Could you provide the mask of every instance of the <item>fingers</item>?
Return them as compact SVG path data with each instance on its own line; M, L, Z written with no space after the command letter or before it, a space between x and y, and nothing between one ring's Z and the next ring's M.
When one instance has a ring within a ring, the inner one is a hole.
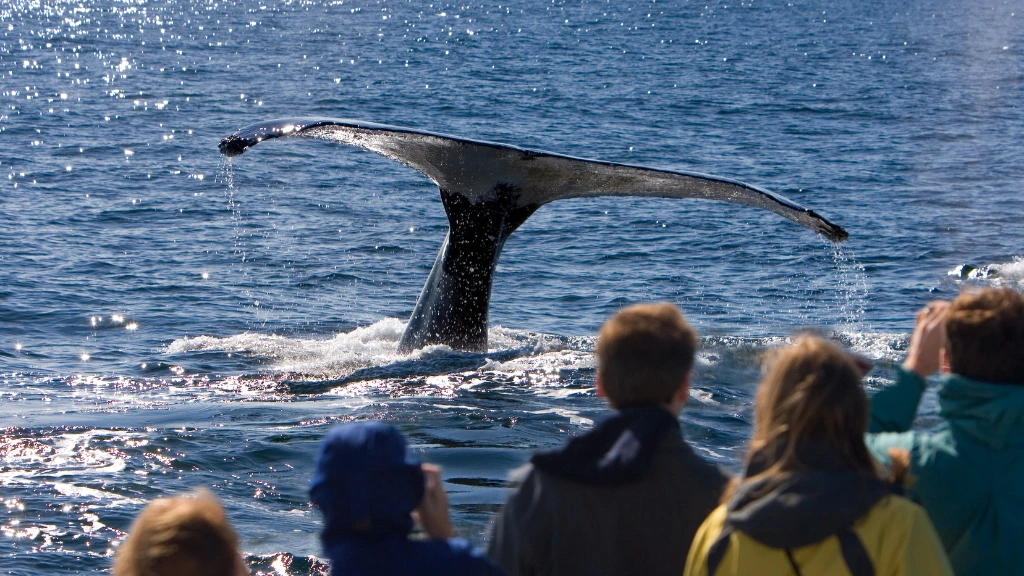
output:
M950 306L950 301L935 300L930 302L922 308L919 314L922 313L926 316L944 315Z
M911 340L907 357L904 363L905 367L919 374L922 378L926 378L940 369L940 352L945 344L945 319L950 304L945 301L933 301L918 311L915 328Z
M450 523L447 494L444 490L440 466L425 463L420 465L424 475L425 485L424 493L418 509L418 519L423 529L431 538L442 539L453 537L454 533Z
M426 491L428 492L436 488L442 484L441 479L441 469L438 465L427 463L422 463L421 468L424 474L426 485Z

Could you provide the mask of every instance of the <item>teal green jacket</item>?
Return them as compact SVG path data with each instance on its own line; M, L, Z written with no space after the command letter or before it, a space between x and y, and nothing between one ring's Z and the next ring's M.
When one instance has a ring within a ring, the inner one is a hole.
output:
M1024 385L986 383L954 375L943 376L938 394L942 423L933 433L910 432L926 383L918 374L900 367L896 384L876 393L871 400L871 419L867 443L874 456L885 464L889 461L888 449L892 447L907 449L911 455L911 479L905 495L923 506L928 513L948 553L955 572L958 576L991 575L1024 575Z

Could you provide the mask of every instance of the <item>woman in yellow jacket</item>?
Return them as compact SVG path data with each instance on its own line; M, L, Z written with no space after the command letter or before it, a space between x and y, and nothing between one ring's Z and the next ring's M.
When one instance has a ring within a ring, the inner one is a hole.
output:
M758 391L755 406L755 427L744 476L698 531L690 550L684 576L794 575L807 576L841 575L874 576L953 575L944 549L924 509L893 492L896 485L882 479L878 466L869 454L864 441L870 407L860 384L860 370L845 353L821 339L805 336L776 356Z

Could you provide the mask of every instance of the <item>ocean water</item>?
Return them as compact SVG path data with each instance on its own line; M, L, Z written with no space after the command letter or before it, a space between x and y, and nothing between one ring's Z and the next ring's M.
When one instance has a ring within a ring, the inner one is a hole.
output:
M384 418L404 430L420 458L443 465L457 531L479 545L507 493L506 475L536 449L554 446L587 429L607 412L593 390L595 333L607 315L632 302L669 301L681 307L703 336L691 400L682 417L685 434L706 457L736 471L749 433L760 354L803 328L816 329L876 361L868 389L886 386L906 347L914 310L932 298L952 298L965 284L1024 286L1024 1L668 2L532 1L467 3L335 0L5 0L0 6L0 504L0 574L103 573L141 505L153 498L207 486L225 503L253 570L270 574L320 574L318 518L305 493L319 438L335 422ZM229 161L216 152L219 139L246 124L287 116L351 117L592 158L728 176L779 192L846 227L851 239L838 247L771 213L716 202L618 198L561 201L541 208L508 242L494 278L489 353L471 354L436 346L401 357L396 345L448 225L435 186L418 173L368 152L315 141L274 141ZM936 422L934 393L924 400L919 426Z

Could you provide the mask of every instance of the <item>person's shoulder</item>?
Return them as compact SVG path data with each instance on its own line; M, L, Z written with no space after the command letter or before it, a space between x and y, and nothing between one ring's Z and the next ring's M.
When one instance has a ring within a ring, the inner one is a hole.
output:
M903 573L920 574L953 575L945 550L926 510L915 502L898 495L888 495L881 500L865 515L853 525L871 555L877 570L883 574L902 567Z
M423 569L423 573L436 574L492 576L502 574L501 570L479 550L463 538L456 537L445 540L426 540L416 541L419 551L419 565Z
M512 470L508 475L508 483L514 488L534 479L536 475L537 469L530 463L528 462Z
M664 463L668 463L683 470L689 475L696 476L699 480L713 484L725 484L729 478L728 474L720 467L699 454L689 442L680 435L669 435L664 442L658 455Z
M708 516L703 523L710 528L716 528L720 529L724 524L729 511L725 504L719 504Z
M511 471L508 477L508 481L514 495L527 495L534 500L539 494L547 492L563 482L560 478L536 467L532 463L527 463Z
M705 518L694 536L692 546L705 555L708 550L715 541L717 541L724 528L728 513L727 505L721 504L712 510L709 515Z
M894 494L890 494L881 499L868 513L857 522L863 526L870 526L883 527L890 530L908 531L921 522L930 522L928 515L922 506L903 496Z
M904 496L896 494L890 494L881 499L874 507L886 514L896 516L908 517L908 518L920 515L927 516L923 507Z
M529 511L530 516L547 507L551 498L557 498L565 482L559 478L537 468L528 463L510 472L508 482L511 489L506 504L506 508L511 507L516 509L523 513Z
M452 570L448 574L462 574L487 576L504 574L499 568L479 550L474 547L467 541L461 538L452 538L445 541L452 556L451 563Z

